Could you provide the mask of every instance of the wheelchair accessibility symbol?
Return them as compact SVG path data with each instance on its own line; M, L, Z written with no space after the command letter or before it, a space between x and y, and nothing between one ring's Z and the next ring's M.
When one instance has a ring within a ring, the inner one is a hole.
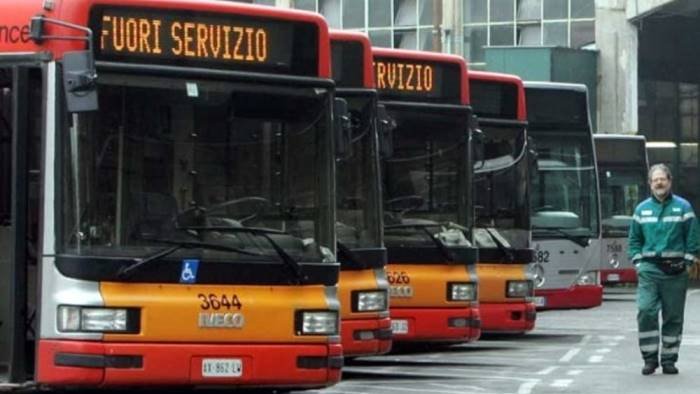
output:
M182 266L180 278L180 283L195 283L197 278L197 274L199 262L199 260L193 259L186 259L182 261Z

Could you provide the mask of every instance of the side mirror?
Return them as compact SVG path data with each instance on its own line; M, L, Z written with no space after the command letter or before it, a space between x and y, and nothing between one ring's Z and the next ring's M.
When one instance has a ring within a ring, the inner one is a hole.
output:
M396 123L388 114L384 105L377 105L377 118L380 156L383 158L388 158L393 156L393 131L396 127Z
M89 51L76 51L72 52L66 52L63 57L63 83L67 106L69 112L80 112L95 111L98 109L97 88L96 81L97 77L91 52Z
M350 157L352 154L352 126L348 108L348 104L346 100L341 98L334 98L333 117L333 122L335 137L335 147L336 157L342 159Z

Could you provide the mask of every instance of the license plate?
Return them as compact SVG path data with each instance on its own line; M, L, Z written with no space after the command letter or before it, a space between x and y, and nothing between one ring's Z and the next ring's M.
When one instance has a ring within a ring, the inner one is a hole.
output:
M408 321L406 320L392 320L391 323L392 333L395 334L407 334L408 332Z
M538 297L534 297L534 303L536 307L544 307L546 304L546 298L542 296Z
M202 364L202 377L238 377L242 376L242 371L243 367L241 359L203 359Z
M619 281L620 279L620 278L619 274L608 274L607 276L607 280L612 282L613 281Z

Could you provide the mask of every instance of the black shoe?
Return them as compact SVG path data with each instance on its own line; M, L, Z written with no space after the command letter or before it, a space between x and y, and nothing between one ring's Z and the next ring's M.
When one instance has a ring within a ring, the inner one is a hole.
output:
M662 365L662 370L663 374L678 374L679 372L679 370L672 364Z
M653 374L658 367L658 363L652 362L645 362L645 364L642 370L642 374L645 375L649 375Z

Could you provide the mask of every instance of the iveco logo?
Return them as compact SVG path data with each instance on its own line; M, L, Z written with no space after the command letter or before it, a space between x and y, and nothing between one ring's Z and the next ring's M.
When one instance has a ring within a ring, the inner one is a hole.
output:
M212 313L200 312L198 322L199 328L242 328L244 325L244 316L240 313Z

